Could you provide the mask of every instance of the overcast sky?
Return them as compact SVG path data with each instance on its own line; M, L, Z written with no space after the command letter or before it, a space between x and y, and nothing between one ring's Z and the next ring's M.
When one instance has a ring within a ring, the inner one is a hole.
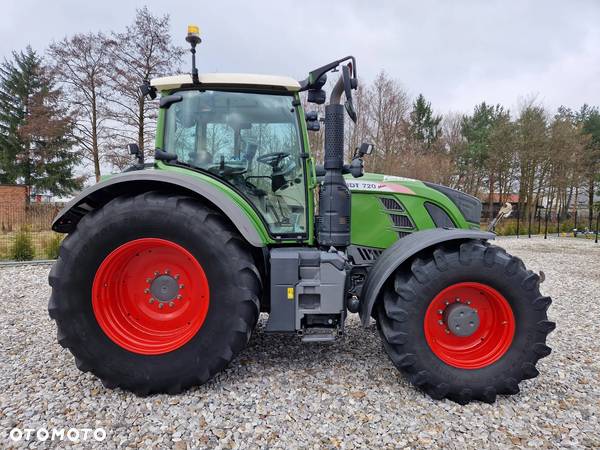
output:
M175 40L183 44L187 23L197 23L201 28L204 40L199 51L199 71L270 73L304 78L309 70L339 57L352 53L357 59L359 76L368 82L382 69L398 80L412 96L423 92L438 112L470 111L477 102L501 103L514 110L522 98L536 95L540 102L552 109L562 104L575 108L584 103L600 105L600 1L508 1L442 1L307 1L275 0L266 1L146 0L106 0L96 1L74 0L3 0L0 18L0 56L7 57L14 50L30 44L41 53L51 41L78 32L119 30L133 20L136 8L146 5L156 14L170 13L171 17L171 32Z

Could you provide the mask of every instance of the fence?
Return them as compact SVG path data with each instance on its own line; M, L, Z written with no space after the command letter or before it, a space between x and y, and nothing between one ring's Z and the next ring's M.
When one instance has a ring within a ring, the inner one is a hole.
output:
M56 258L62 235L51 231L51 222L63 205L58 203L32 203L28 205L12 204L2 204L0 199L0 260L13 260L52 259Z
M533 217L521 218L518 213L514 216L510 218L502 220L497 226L495 230L498 235L505 236L514 236L519 237L523 236L542 235L546 238L549 236L583 238L590 239L598 243L598 236L600 229L600 211L596 212L595 215L590 216L588 211L575 210L568 213L558 210L538 210ZM481 226L487 228L486 223Z
M56 203L32 203L28 205L6 205L0 199L0 260L56 259L58 250L63 235L51 231L51 222L63 205ZM589 217L584 213L577 213L563 214L562 212L550 210L546 212L542 211L530 220L525 220L517 216L502 220L497 226L495 231L500 235L506 236L529 237L533 235L585 238L597 243L600 226L600 211L591 222L591 228ZM484 222L481 227L486 229L488 225Z

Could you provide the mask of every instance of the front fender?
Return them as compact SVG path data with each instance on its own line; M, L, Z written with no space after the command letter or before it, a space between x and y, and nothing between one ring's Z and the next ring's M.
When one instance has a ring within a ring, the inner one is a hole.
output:
M137 194L153 190L166 190L170 192L184 194L205 199L225 214L248 242L255 247L264 247L268 238L268 234L257 217L251 217L242 206L223 190L199 178L169 171L153 170L144 170L120 173L83 190L62 209L52 223L52 230L66 234L72 232L81 218L89 212L102 206L115 197L128 194Z
M413 233L397 241L383 252L370 270L362 290L359 314L363 326L368 326L374 305L383 285L396 269L404 263L412 256L428 248L444 242L467 240L484 240L495 239L495 234L476 230L436 228Z

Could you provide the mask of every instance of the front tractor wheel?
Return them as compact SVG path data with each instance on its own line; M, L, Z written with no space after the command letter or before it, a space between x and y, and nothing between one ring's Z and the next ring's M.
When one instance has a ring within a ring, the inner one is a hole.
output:
M143 395L162 392L175 393L193 385L202 384L225 367L246 344L258 318L261 281L251 253L230 223L218 212L191 198L152 193L116 198L100 209L85 216L65 240L49 278L52 290L49 306L49 314L57 323L59 343L71 351L80 370L93 372L107 387L120 387Z
M546 312L551 300L539 293L539 277L526 269L521 260L508 254L501 248L475 241L464 243L456 247L439 247L430 253L416 258L409 267L401 267L387 284L377 308L378 327L386 350L394 364L409 377L410 381L436 399L448 398L464 405L472 400L494 402L497 394L518 394L520 381L537 376L536 362L550 353L550 348L545 344L547 336L556 325L548 320Z

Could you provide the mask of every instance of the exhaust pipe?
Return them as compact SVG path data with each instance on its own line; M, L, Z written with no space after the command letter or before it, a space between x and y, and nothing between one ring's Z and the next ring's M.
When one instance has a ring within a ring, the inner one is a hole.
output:
M345 107L340 104L341 96L344 90L343 80L341 76L332 90L330 102L325 108L324 162L325 176L320 186L319 195L319 212L316 225L317 239L320 246L327 248L332 246L342 250L350 245L350 227L351 195L343 177L344 157L344 127Z

